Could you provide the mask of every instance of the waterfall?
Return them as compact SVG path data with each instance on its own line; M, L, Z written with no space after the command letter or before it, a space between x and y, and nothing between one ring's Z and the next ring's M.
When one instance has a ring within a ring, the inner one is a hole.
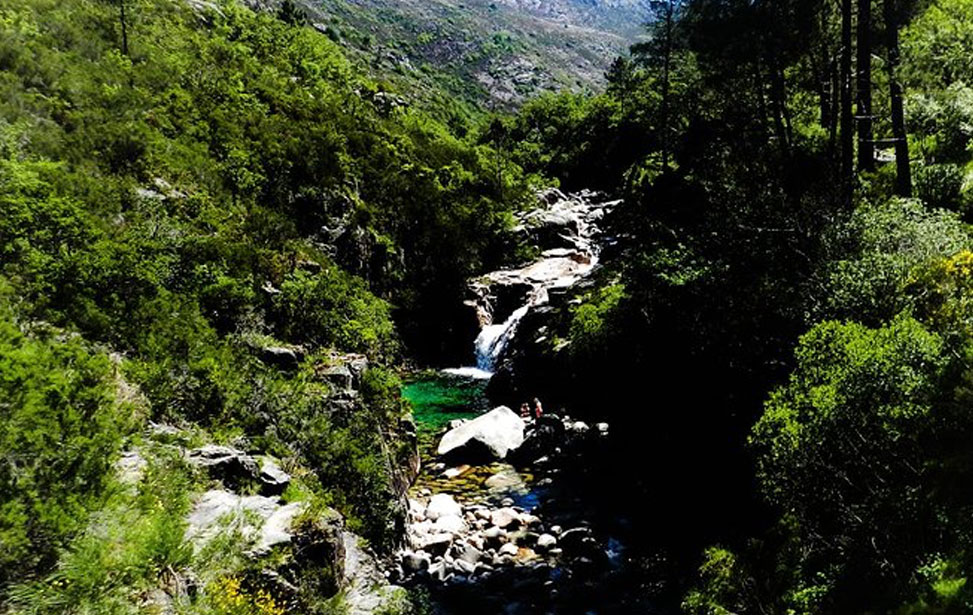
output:
M453 375L477 379L489 379L493 374L496 362L513 338L520 322L532 306L534 302L529 302L516 310L503 323L484 326L475 341L476 367L449 368L443 372Z
M490 287L530 288L523 300L524 304L507 317L503 322L484 325L474 343L476 366L447 369L445 373L476 379L489 379L515 335L522 320L533 307L547 303L549 290L568 288L587 276L598 264L600 232L598 223L608 211L621 201L595 202L595 193L580 193L570 198L557 191L546 191L540 199L548 205L520 216L523 233L529 227L546 229L546 234L538 235L538 247L542 249L539 259L518 268L495 271L481 276L470 284L479 301L469 304L478 310L478 317L503 316L493 311L493 296Z
M528 303L513 312L509 318L501 324L490 325L483 328L475 342L475 348L477 364L477 368L487 372L493 372L496 361L501 355L513 337L520 322L529 310L532 304Z

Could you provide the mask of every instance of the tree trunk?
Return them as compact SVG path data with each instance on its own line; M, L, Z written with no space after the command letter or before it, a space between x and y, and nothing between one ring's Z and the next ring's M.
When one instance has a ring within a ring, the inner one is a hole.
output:
M839 74L841 89L840 129L840 179L842 200L846 206L852 206L854 186L854 147L852 105L852 47L853 43L852 26L852 0L842 0L841 7L841 48Z
M827 34L828 28L827 3L822 3L820 14L820 42L819 89L820 121L822 128L830 131L833 121L833 103L834 93L832 73L833 62Z
M907 198L912 196L912 184L909 147L906 129L902 87L898 80L897 69L900 61L899 40L899 17L895 0L884 0L883 6L887 41L887 50L888 56L886 64L889 77L892 127L894 141L896 165L896 193Z
M666 173L669 169L670 149L670 128L669 124L670 108L670 82L671 60L673 45L674 0L668 0L665 7L665 22L663 58L663 78L661 96L661 124L662 172Z
M870 172L875 170L874 149L872 97L871 44L871 0L858 0L857 73L857 104L858 126L858 166L860 171Z
M128 29L126 10L126 0L118 0L120 11L120 20L122 43L122 52L125 56L129 56L128 35L127 29Z

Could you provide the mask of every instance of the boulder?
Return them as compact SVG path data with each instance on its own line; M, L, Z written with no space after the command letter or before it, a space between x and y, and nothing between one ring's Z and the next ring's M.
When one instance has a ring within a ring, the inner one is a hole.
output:
M260 348L260 359L265 363L283 370L290 371L294 371L298 369L300 363L303 358L303 353L293 348L278 346Z
M261 496L242 496L222 490L212 490L203 494L196 503L187 520L187 539L199 548L220 534L227 531L238 531L246 539L254 544L250 552L256 555L266 553L276 545L290 542L293 536L291 529L292 521L306 508L302 502L281 505L277 499Z
M443 516L456 516L458 517L462 515L462 507L449 494L441 493L432 496L426 508L425 514L426 518L434 521Z
M524 442L525 422L508 407L501 406L466 423L446 433L441 440L437 451L439 455L454 458L460 458L472 461L480 461L494 459L504 459L511 451L515 450Z
M507 507L492 511L490 520L493 526L500 528L506 528L511 526L518 527L522 522L521 518L519 513L511 508Z
M221 481L228 487L235 490L249 481L255 480L259 475L257 463L255 459L241 450L231 447L211 444L189 451L187 457L191 464L204 469L213 477Z

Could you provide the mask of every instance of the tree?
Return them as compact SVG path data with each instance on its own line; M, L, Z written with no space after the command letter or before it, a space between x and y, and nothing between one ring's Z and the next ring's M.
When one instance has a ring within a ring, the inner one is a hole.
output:
M846 206L851 207L854 188L854 175L853 155L854 157L852 102L853 89L852 84L852 49L853 45L852 22L853 0L841 0L841 41L839 74L840 84L840 175L842 200Z
M906 132L903 89L897 73L900 62L899 32L901 12L896 0L883 0L887 55L887 68L889 81L891 116L896 163L896 193L904 197L910 197L912 193L911 165L907 132Z
M874 171L875 166L873 133L872 84L871 58L872 52L871 37L872 23L871 14L872 0L858 0L857 80L858 151L858 167L860 171L869 172Z
M662 169L663 173L669 170L670 148L670 108L671 72L673 48L673 42L677 5L676 0L657 0L652 3L653 10L662 18L655 33L661 37L662 78L661 89L660 118Z

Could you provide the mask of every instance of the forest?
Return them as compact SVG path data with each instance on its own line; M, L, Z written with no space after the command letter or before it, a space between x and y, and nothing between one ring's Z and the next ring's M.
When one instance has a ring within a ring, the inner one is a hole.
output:
M380 562L400 549L417 444L411 406L400 391L419 372L468 362L474 334L466 306L470 279L538 256L517 226L542 189L595 190L621 202L604 223L618 243L576 297L555 312L545 341L510 359L507 381L490 381L491 396L514 407L529 393L587 420L611 422L613 471L601 477L635 526L631 565L642 570L636 588L660 612L692 615L853 614L938 615L973 612L973 457L973 5L967 0L653 0L644 37L611 63L601 91L548 92L503 113L408 88L353 59L294 2L245 4L232 0L2 0L0 21L0 614L172 613L252 615L358 613L321 553L302 561L304 541L255 561L241 534L201 545L188 539L187 525L203 491L228 481L191 462L194 451L221 446L276 458L292 478L278 503L301 507L295 525L319 548L334 516ZM378 613L440 613L423 589L409 588ZM134 453L140 470L134 484L118 468ZM253 498L265 487L250 476L235 491ZM187 577L192 590L170 589Z

